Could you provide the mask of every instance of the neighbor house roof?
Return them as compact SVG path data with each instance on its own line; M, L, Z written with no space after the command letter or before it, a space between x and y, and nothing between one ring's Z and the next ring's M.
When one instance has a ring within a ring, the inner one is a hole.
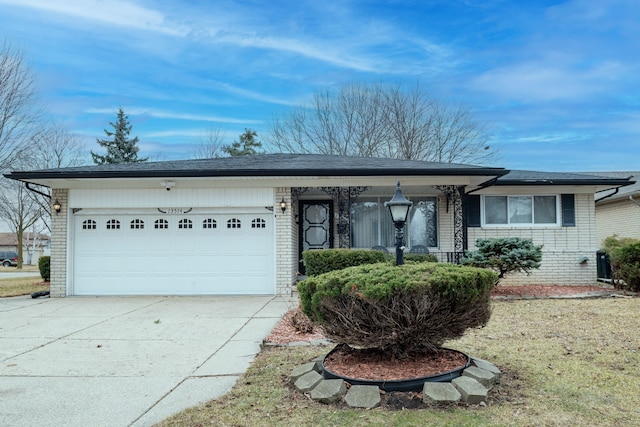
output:
M586 173L556 172L526 171L527 170L510 170L509 173L498 178L495 185L594 185L605 186L610 185L613 187L632 185L634 181L629 181L628 177L623 177L603 174L601 175Z
M596 194L596 202L602 201L603 202L608 202L623 199L627 199L630 197L634 198L636 201L640 201L640 171L615 171L611 172L590 172L590 174L612 176L622 178L629 178L631 183L630 185L620 188L616 191L612 190L603 191Z
M0 234L0 246L17 246L17 237L15 233L10 233L4 232ZM44 234L36 233L36 246L42 246L46 245L46 241L50 240L50 236ZM24 232L23 237L23 245L33 245L33 232Z

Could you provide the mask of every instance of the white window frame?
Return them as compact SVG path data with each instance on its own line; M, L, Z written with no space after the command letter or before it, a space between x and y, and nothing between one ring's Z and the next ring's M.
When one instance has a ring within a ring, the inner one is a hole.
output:
M537 228L562 227L561 209L561 196L558 194L488 194L486 195L482 195L481 212L481 226L489 228L493 227L498 228ZM532 223L509 223L509 197L532 197ZM507 224L486 223L486 197L507 197ZM554 197L555 199L556 223L535 223L535 206L534 197Z

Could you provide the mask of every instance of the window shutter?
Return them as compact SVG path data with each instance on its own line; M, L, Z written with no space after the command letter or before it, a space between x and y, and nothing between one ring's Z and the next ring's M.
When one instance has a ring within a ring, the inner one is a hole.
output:
M481 197L478 195L468 195L466 198L466 219L468 227L481 227L481 213L480 209L481 203L480 204Z
M576 226L575 217L575 201L574 194L561 194L561 199L562 227L572 227Z

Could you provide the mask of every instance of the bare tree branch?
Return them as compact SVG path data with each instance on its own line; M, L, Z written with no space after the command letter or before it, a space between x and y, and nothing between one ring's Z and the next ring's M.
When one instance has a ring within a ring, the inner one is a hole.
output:
M367 84L351 84L332 91L327 90L314 94L311 105L295 107L286 114L274 117L269 126L269 135L264 139L272 147L279 152L310 153L398 158L444 162L464 162L485 163L496 154L487 146L488 134L487 129L476 122L469 111L460 106L454 108L433 98L418 85L408 91L399 85Z
M222 151L226 134L220 129L216 128L212 128L208 130L206 135L199 138L199 146L194 151L192 157L194 159L200 159L217 158L222 156L223 151Z
M0 48L0 170L6 170L10 168L22 157L32 131L32 127L39 119L39 112L34 105L36 95L34 77L24 60L23 53L5 42Z
M9 180L3 180L0 192L0 219L4 220L13 230L16 234L18 245L18 269L22 269L23 259L23 235L26 230L42 218L43 213L38 203L27 193L31 193L20 182Z

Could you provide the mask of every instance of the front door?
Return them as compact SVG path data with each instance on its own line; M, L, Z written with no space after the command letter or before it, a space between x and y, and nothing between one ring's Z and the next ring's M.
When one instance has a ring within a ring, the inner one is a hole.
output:
M305 274L304 264L302 262L302 252L315 249L327 249L332 246L333 212L331 201L300 201L300 208L301 215L300 228L300 273Z

